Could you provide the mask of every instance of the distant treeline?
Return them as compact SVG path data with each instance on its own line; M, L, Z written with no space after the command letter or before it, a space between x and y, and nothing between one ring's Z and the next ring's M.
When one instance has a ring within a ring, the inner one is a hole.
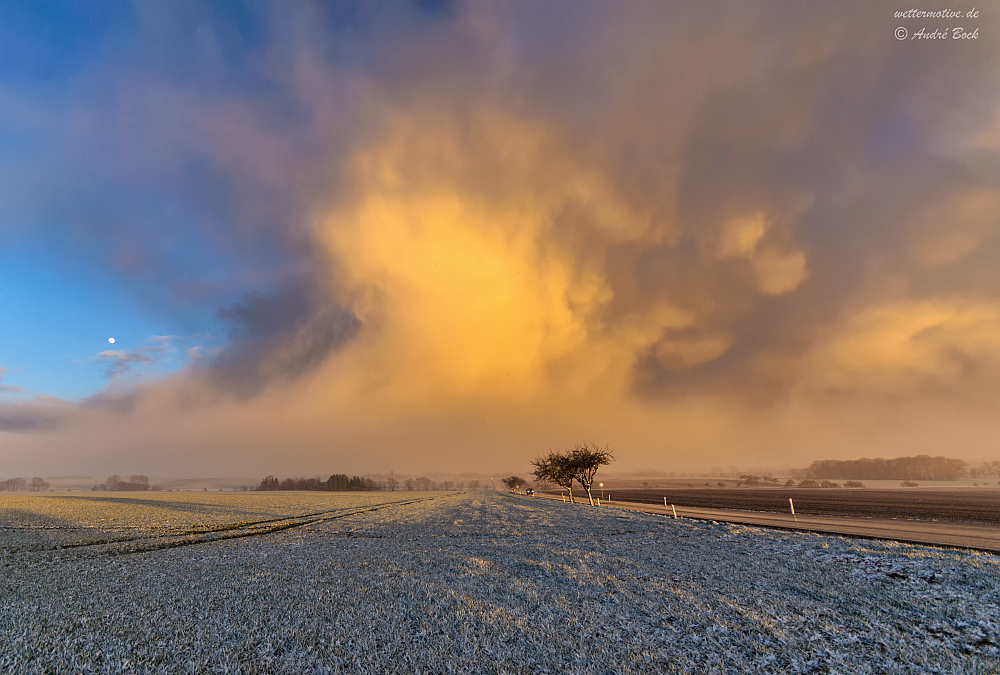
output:
M50 483L39 477L34 477L29 481L20 477L13 478L0 481L0 491L21 491L42 492L50 490Z
M424 477L404 480L402 483L394 478L380 481L364 477L354 476L349 478L346 474L334 474L324 481L318 477L310 478L288 478L281 480L272 475L265 477L256 489L262 491L292 490L305 491L394 491L398 489L430 491L465 489L466 484L462 482L448 481L436 482ZM481 485L477 479L468 483L469 489L478 489Z
M936 480L943 481L956 480L964 477L979 478L1000 477L1000 462L987 462L980 466L972 468L964 461L940 456L918 455L913 457L902 457L893 459L871 458L863 458L855 460L819 460L812 463L809 468L802 472L803 477L817 479L894 480Z
M386 489L384 483L357 476L349 477L345 474L336 474L331 476L324 482L317 477L311 478L288 478L281 480L272 475L265 477L258 486L257 490L264 491L290 490L307 491L373 491Z
M159 486L151 486L148 477L143 475L132 475L126 480L116 474L108 477L105 483L93 486L92 491L133 491L160 490ZM50 490L50 482L36 476L28 481L19 477L0 481L0 491L20 491L43 492Z
M148 477L144 475L132 475L126 480L118 475L113 475L108 477L107 481L103 484L93 486L92 491L138 491L159 490L159 486L151 486Z

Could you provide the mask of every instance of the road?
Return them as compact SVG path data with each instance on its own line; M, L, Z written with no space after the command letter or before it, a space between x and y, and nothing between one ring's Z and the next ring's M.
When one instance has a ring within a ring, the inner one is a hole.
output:
M912 520L799 515L703 508L676 507L677 517L743 524L798 531L890 540L908 543L970 549L1000 554L1000 527L982 524ZM602 503L602 508L611 507L674 517L670 507L614 501ZM551 499L560 500L561 496L537 495Z

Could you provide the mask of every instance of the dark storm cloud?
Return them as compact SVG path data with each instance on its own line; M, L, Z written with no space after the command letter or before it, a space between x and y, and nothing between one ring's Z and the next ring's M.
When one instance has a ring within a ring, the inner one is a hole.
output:
M224 390L242 397L249 397L258 393L270 384L292 381L315 370L338 348L354 337L360 328L359 320L350 312L337 306L309 277L290 283L267 295L257 294L247 295L239 302L221 311L219 316L231 325L231 344L205 368L211 381Z
M72 409L65 404L55 403L37 399L32 401L16 403L6 403L0 404L0 432L35 432L53 429L63 425L67 420L68 415L72 414Z
M567 221L580 255L602 255L614 294L607 317L613 320L664 301L694 313L696 325L664 333L663 342L639 353L636 384L645 395L716 393L747 396L769 403L799 384L805 375L795 362L842 327L843 318L872 304L917 301L948 295L1000 298L990 252L996 248L997 219L980 210L958 206L971 190L997 194L996 155L961 148L962 134L989 127L998 107L997 51L980 44L954 44L930 50L894 41L892 13L866 3L748 4L631 3L611 9L603 3L583 3L569 15L550 6L521 6L513 23L519 49L509 80L524 109L557 118L583 159L600 162L617 195L637 213L649 214L652 236L620 242L579 234L584 216ZM732 346L717 358L683 368L669 358L656 358L657 347L695 341L718 331L732 335ZM720 255L728 222L760 212L769 223L754 247ZM968 247L929 266L913 250L945 238L949 229ZM785 277L797 252L804 259L803 278Z

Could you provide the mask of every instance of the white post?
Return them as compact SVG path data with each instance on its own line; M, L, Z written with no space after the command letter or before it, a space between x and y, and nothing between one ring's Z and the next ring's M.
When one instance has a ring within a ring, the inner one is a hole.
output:
M673 504L671 504L671 508L673 512L673 517L676 519L678 517L676 511Z
M599 507L601 506L601 502L600 498L597 498L597 506Z
M789 498L791 513L793 516L795 515L794 506L792 498Z
M564 503L566 502L566 498L565 494L561 494L563 504Z

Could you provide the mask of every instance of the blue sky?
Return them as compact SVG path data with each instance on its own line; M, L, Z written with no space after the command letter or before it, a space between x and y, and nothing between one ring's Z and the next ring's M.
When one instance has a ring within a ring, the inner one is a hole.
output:
M89 396L109 385L108 360L97 355L110 349L127 353L145 349L153 336L174 336L175 349L157 356L155 363L135 364L131 375L162 376L185 366L187 349L206 342L213 349L226 334L217 310L245 292L249 264L267 273L276 256L263 244L243 270L225 241L234 214L226 209L227 192L234 190L232 179L212 167L212 160L192 147L182 147L163 165L144 157L156 139L126 139L119 128L123 91L116 89L120 82L131 78L161 86L222 88L246 93L256 86L241 62L256 48L251 11L237 4L212 3L209 17L157 11L154 3L5 3L0 10L0 159L0 291L5 319L0 326L0 363L8 389L7 398L41 395L75 400ZM205 68L196 44L187 43L203 27L220 40L202 48L218 52L212 67Z
M175 351L158 355L157 362L134 367L133 375L164 375L183 367L188 361L186 350L199 344L213 346L219 339L207 331L191 335L192 325L146 312L120 280L101 270L78 265L66 268L45 258L16 252L0 259L0 286L3 290L4 310L13 319L0 323L0 342L4 347L4 386L19 387L24 391L7 390L8 398L24 398L36 394L71 400L87 397L108 385L109 360L98 355L105 351L142 352L152 336L174 336ZM218 323L209 319L204 322L210 329L219 330Z
M418 2L387 12L368 2L319 3L288 14L272 3L53 2L49 3L4 3L0 10L0 294L7 315L0 330L0 362L9 398L39 395L78 400L108 387L107 339L114 336L116 351L144 350L154 336L175 336L173 349L141 367L135 363L129 375L161 376L185 367L191 347L217 349L240 328L219 317L242 300L294 282L310 264L302 256L307 207L299 193L308 170L329 157L332 140L318 124L314 103L281 70L287 63L268 63L284 30L309 31L303 49L320 62L359 71L370 64L377 49L362 36L379 21L390 34L412 29L392 16L401 12L420 23L448 16L450 2ZM252 147L260 137L270 146Z

